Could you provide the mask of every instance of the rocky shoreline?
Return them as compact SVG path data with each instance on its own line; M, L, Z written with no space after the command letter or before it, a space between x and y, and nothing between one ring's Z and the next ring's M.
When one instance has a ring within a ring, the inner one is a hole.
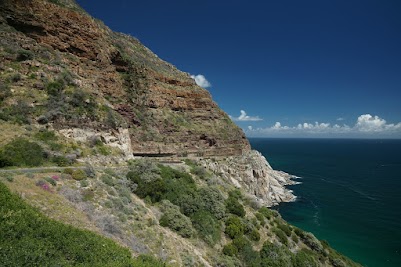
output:
M249 195L251 197L262 206L272 206L277 205L282 202L292 202L296 200L296 196L294 195L292 190L287 189L285 186L299 184L299 182L293 181L299 177L297 177L281 171L274 170L267 161L265 157L259 152L255 150L251 150L241 155L215 159L216 158L210 159L208 158L198 159L198 163L232 184L238 188L244 189Z

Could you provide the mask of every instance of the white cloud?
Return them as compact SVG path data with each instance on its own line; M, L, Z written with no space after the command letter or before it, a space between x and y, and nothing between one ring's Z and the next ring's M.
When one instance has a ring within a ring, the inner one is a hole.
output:
M340 121L346 120L344 118L340 117L335 120Z
M276 122L273 126L264 128L248 128L246 132L250 136L286 136L303 137L308 136L331 137L401 137L401 122L397 124L389 124L383 119L377 116L373 116L369 114L363 114L358 117L354 126L349 126L345 124L341 125L337 124L332 125L329 123L321 123L317 122L313 123L300 123L296 126L283 126L280 122Z
M369 114L366 114L359 116L356 124L355 127L357 127L360 131L365 132L378 132L383 131L386 125L387 125L385 120L380 118L377 116L373 116Z
M206 79L204 75L199 74L197 75L191 75L191 78L194 79L197 85L203 88L206 88L211 87L211 83Z
M244 110L240 110L240 116L238 117L234 117L230 116L231 119L235 121L259 121L264 120L258 116L248 116L246 112Z

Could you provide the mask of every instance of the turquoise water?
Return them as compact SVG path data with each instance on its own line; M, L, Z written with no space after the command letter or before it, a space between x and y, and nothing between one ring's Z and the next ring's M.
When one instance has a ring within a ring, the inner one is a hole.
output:
M280 204L277 209L287 221L305 230L312 232L320 239L326 240L337 250L365 266L374 267L401 266L401 140L361 140L307 139L256 139L250 139L252 147L262 153L267 159L274 169L282 170L301 177L302 184L290 186L298 198L296 202Z

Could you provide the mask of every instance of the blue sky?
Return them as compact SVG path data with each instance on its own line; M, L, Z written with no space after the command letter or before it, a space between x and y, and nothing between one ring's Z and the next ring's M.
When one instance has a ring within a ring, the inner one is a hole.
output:
M210 84L202 84L211 92L214 99L245 131L248 136L291 137L401 137L401 0L291 0L269 1L242 0L166 1L132 1L126 0L100 1L77 0L92 16L102 20L114 30L130 34L137 38L161 58L194 75L202 75Z

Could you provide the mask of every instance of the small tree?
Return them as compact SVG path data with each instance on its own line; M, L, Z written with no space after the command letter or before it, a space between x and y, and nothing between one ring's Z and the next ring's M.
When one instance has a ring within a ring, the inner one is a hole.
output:
M176 232L183 237L187 238L193 236L194 233L190 219L181 213L179 207L173 204L167 200L163 200L161 203L161 210L163 214L159 222L161 226L170 228Z

